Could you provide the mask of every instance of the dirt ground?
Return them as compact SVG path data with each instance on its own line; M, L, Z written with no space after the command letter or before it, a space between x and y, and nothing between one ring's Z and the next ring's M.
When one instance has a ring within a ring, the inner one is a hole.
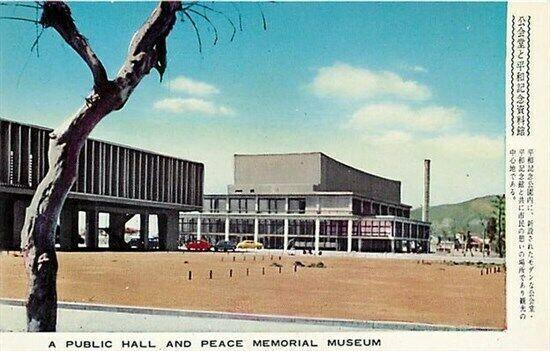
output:
M121 253L100 252L96 253L59 253L58 295L60 300L65 301L202 310L335 318L416 322L452 325L505 328L505 273L480 274L480 268L433 262L429 264L406 260L293 256L271 256L267 253L260 254L186 253ZM25 298L26 280L22 258L3 252L0 256L0 298ZM298 260L307 265L323 261L325 268L299 267L295 273L292 265ZM192 280L188 279L188 271L192 271ZM275 264L282 264L280 273ZM213 279L208 278L212 269Z

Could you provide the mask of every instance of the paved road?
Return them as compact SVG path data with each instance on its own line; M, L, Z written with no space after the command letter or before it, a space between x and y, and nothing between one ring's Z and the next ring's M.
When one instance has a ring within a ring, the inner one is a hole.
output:
M284 316L273 316L196 311L189 311L132 307L100 305L69 303L61 302L58 309L58 331L63 332L333 332L379 330L472 330L472 328L466 328L410 323L321 319L300 318ZM25 309L21 300L0 300L0 331L7 332L16 332L25 331L26 325Z
M117 312L91 311L64 309L59 309L58 331L63 332L194 332L292 332L352 331L362 330L364 328L342 327L301 323L292 323L242 320L234 320L200 317L155 315ZM24 306L16 306L0 305L0 331L25 331L26 326Z

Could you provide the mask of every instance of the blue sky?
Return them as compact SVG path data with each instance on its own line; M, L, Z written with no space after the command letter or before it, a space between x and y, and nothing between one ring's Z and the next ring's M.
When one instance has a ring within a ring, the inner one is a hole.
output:
M238 153L321 151L357 168L402 181L403 201L417 207L422 201L422 159L432 158L432 198L434 204L460 201L504 190L504 76L506 3L280 3L261 5L268 22L268 31L263 31L260 10L256 4L238 4L243 20L243 30L230 42L231 28L222 16L213 16L220 33L219 43L214 47L208 26L201 22L203 52L199 54L195 35L188 22L178 23L168 42L168 68L162 85L155 71L138 87L123 110L107 116L93 133L93 137L127 144L204 162L206 167L206 192L225 192L225 185L232 182L232 154ZM0 20L1 42L1 117L54 127L77 110L91 87L90 75L86 67L53 30L46 30L39 43L40 58L29 51L35 36L34 24ZM113 77L123 61L130 39L152 10L154 3L73 3L71 7L77 24ZM35 16L32 9L0 7L2 16ZM215 4L217 8L238 21L233 4Z

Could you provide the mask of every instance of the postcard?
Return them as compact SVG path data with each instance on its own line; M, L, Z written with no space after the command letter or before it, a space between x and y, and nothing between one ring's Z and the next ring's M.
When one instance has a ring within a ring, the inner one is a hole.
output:
M545 350L549 349L549 139L549 2L180 2L12 1L0 3L0 346L1 350Z

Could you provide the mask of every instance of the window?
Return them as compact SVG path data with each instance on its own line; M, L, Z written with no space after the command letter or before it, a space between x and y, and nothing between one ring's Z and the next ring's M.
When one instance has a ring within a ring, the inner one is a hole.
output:
M361 201L358 199L352 199L352 213L355 215L359 215L363 214L362 211Z
M213 213L225 212L226 208L226 202L225 198L212 198L208 201L210 201L209 206L209 211Z
M231 233L236 234L250 234L254 233L254 220L252 219L231 219L229 223L230 231Z
M259 211L265 213L284 213L285 211L285 199L260 199L259 202Z
M282 220L265 220L261 219L263 220L259 220L259 233L262 234L283 235L284 233L284 221Z
M313 236L315 232L315 221L313 220L289 220L289 235L302 235Z
M255 211L255 199L249 198L231 198L230 201L230 206L229 211L235 213L251 213Z
M197 222L196 218L184 218L180 219L180 234L196 233L197 229Z
M203 234L212 233L224 233L225 231L225 220L223 219L213 219L203 218L201 221L201 229Z
M290 199L289 200L289 213L305 213L306 207L306 202L305 198L292 198Z
M320 235L325 236L347 236L347 227L348 221L344 220L329 220L327 221L321 221L320 231Z

